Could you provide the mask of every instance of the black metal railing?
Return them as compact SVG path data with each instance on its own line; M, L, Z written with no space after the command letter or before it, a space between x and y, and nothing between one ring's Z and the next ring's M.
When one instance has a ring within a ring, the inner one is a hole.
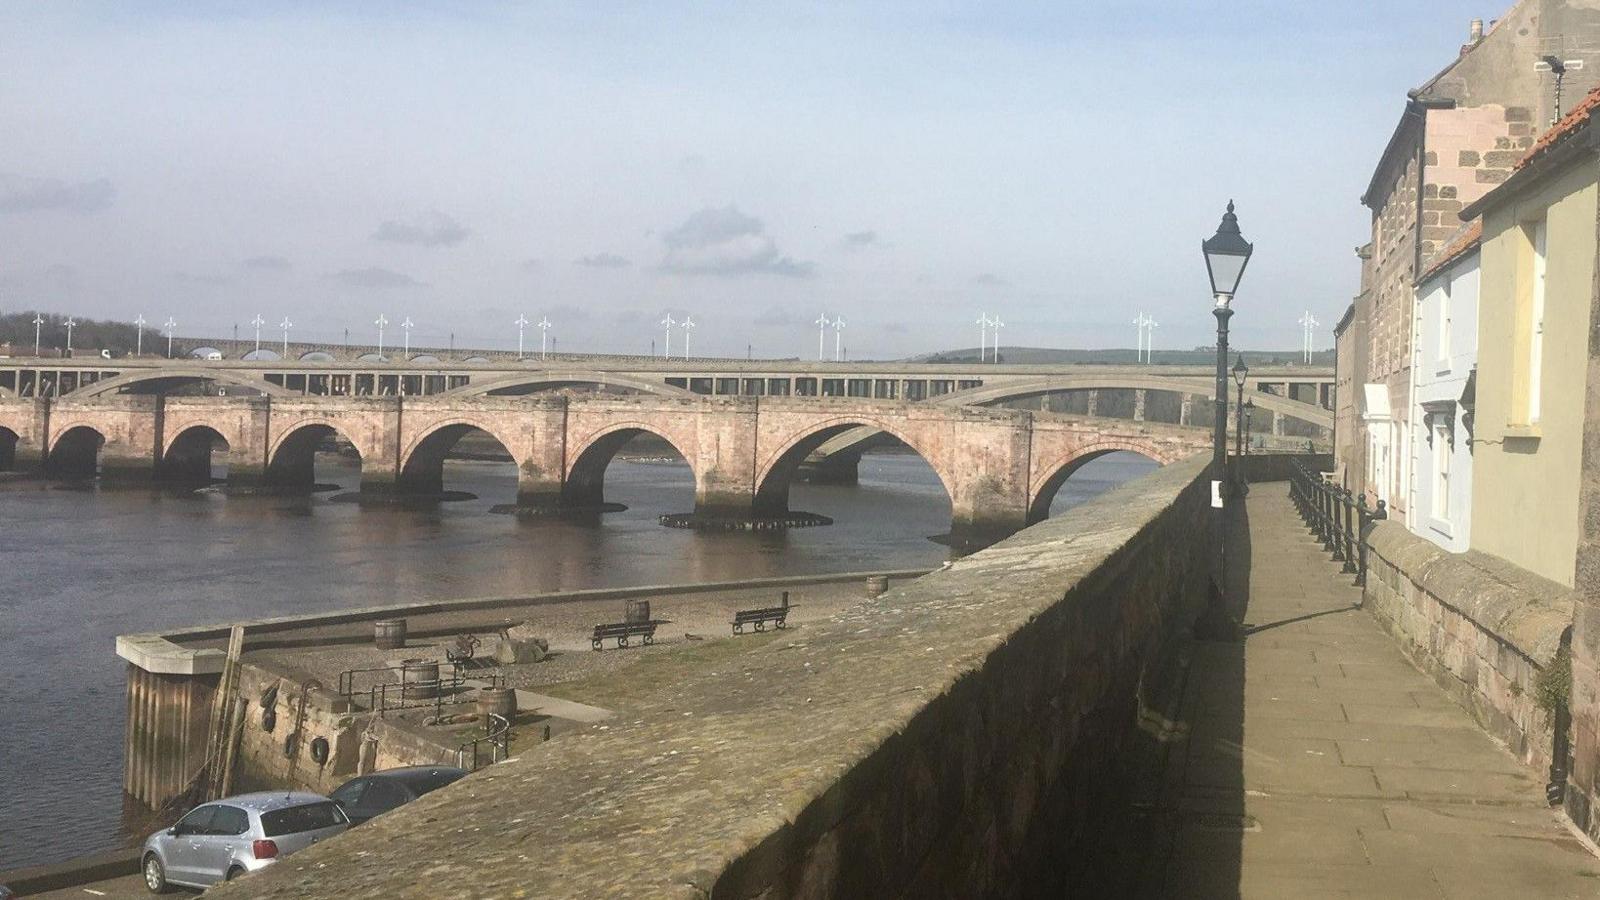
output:
M1351 491L1327 480L1323 473L1313 471L1298 459L1293 465L1290 481L1291 496L1306 526L1334 560L1342 562L1342 572L1355 575L1355 584L1365 585L1368 565L1368 549L1367 538L1374 522L1388 518L1386 503L1379 499L1376 510L1368 508L1365 495L1353 495Z
M513 738L510 721L505 717L491 713L488 717L490 727L487 735L461 744L457 752L457 767L471 771L475 771L485 764L493 764L504 760L509 757L509 749Z

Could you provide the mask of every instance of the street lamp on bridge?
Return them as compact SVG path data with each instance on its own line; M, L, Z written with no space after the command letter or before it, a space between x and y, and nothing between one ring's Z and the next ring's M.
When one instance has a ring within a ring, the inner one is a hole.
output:
M1237 390L1237 400L1235 462L1236 473L1235 485L1238 496L1242 496L1248 492L1243 472L1245 400L1244 389L1248 376L1249 370L1240 352L1231 371Z

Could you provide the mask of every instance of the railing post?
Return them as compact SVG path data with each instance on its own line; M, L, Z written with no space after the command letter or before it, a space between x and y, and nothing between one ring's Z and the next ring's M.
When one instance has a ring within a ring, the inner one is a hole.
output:
M1325 552L1332 552L1334 548L1336 539L1336 532L1334 527L1336 510L1339 499L1336 487L1325 484L1326 501L1324 505L1322 537L1323 541L1323 548Z
M1360 538L1359 527L1354 503L1349 502L1350 493L1347 489L1342 530L1345 544L1344 563L1341 571L1345 573L1353 573L1357 571L1356 561L1359 551L1357 545Z

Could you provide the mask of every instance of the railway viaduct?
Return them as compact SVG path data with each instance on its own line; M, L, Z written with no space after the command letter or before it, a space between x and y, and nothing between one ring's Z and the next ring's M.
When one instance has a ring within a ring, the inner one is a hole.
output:
M789 489L806 458L828 441L862 428L891 435L925 458L952 499L952 536L965 543L984 544L1046 517L1055 490L1084 462L1109 452L1128 449L1165 464L1205 448L1210 440L1204 429L999 408L836 398L571 395L313 396L193 396L109 393L57 398L0 398L0 467L41 469L52 476L188 480L208 479L212 447L227 447L229 483L240 487L303 488L313 484L313 455L329 436L342 436L362 457L361 493L373 498L426 494L441 490L444 456L461 436L476 428L498 439L518 466L518 505L537 512L601 507L606 466L632 437L649 432L670 443L693 469L696 516L709 520L780 519L789 514Z

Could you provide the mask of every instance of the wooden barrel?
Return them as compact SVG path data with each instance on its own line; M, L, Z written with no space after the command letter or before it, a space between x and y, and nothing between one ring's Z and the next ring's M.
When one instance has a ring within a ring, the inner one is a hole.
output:
M486 717L490 714L498 715L509 719L517 710L517 702L515 692L512 688L490 687L484 687L479 690L477 698L477 710L479 714Z
M875 598L886 592L888 588L888 577L880 575L866 577L866 592L869 599Z
M402 696L408 699L430 699L438 696L440 689L439 663L435 660L427 659L410 659L402 661Z
M403 648L406 642L407 624L406 619L392 619L390 620L379 620L374 623L374 643L377 648L383 650L393 650Z

